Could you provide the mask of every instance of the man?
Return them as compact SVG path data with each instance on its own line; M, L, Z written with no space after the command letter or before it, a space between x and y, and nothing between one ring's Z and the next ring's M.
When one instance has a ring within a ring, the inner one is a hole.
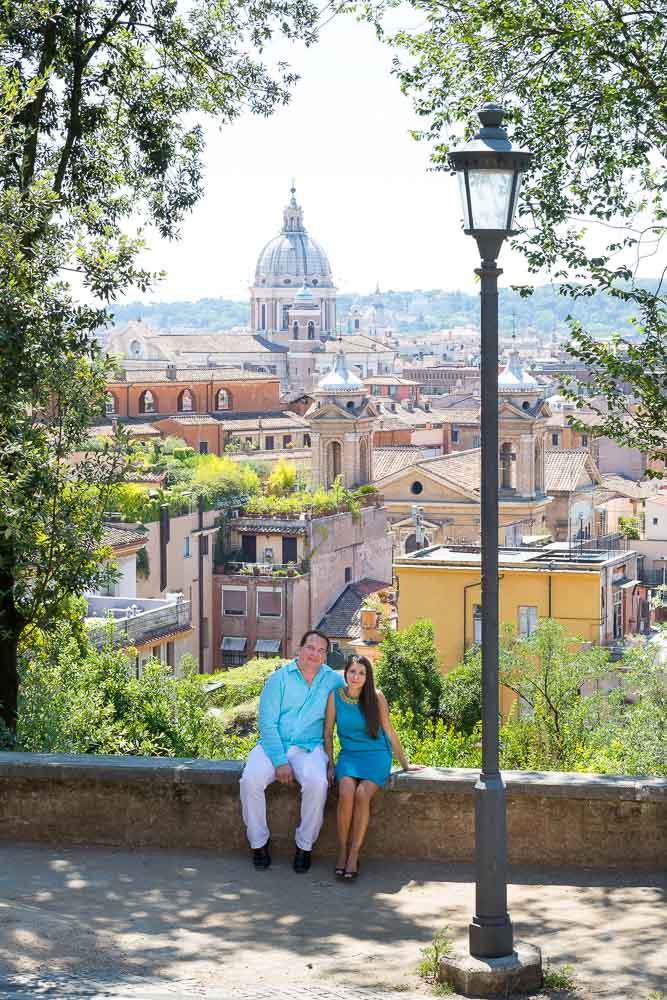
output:
M310 630L301 638L299 657L270 675L265 684L259 701L259 723L260 739L249 755L240 783L242 810L255 868L266 869L272 864L269 849L270 832L267 824L265 789L275 780L288 785L296 780L301 787L301 818L295 833L296 849L293 868L298 873L306 873L310 867L312 847L320 832L328 790L327 765L329 760L323 749L323 729L328 697L332 690L344 685L344 680L325 663L330 644L328 638L317 630Z

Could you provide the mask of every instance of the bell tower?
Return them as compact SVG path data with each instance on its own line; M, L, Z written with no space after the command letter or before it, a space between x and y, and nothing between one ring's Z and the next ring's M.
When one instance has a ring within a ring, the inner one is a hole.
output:
M345 488L353 488L371 482L373 477L373 430L377 417L377 413L362 381L348 370L340 336L332 369L322 377L313 393L315 400L304 416L309 421L312 452L312 477L314 485L330 488L339 475Z
M510 353L508 363L498 377L499 405L499 498L534 499L545 495L545 441L550 410L543 396L542 388L533 376L524 370L518 351L514 348Z

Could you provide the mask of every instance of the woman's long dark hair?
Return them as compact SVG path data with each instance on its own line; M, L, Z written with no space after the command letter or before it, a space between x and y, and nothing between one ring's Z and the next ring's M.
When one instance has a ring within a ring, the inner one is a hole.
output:
M366 672L366 678L359 696L359 707L365 717L367 734L376 740L380 726L379 707L372 666L370 660L364 656L353 655L348 658L345 666L344 675L347 682L347 672L354 661L364 665Z

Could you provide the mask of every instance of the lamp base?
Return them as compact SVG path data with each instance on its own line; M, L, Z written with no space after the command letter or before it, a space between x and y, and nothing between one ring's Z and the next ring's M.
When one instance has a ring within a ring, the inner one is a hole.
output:
M493 924L485 923L478 923L474 917L469 926L469 949L471 955L482 960L500 958L512 955L514 946L513 933L513 925L507 913L505 921Z
M439 981L449 983L456 992L468 997L489 998L508 995L514 992L531 992L540 988L542 984L542 960L540 948L523 941L515 941L513 953L500 958L478 958L464 954L463 950L444 957L440 960Z

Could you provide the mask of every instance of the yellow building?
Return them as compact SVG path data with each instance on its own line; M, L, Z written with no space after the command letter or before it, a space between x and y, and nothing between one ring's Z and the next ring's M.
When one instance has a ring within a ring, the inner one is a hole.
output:
M627 551L576 551L557 543L541 548L501 548L499 555L499 610L501 623L513 623L520 634L530 634L542 618L553 618L564 626L568 634L591 642L607 644L622 640L625 635L640 631L640 622L646 609L645 592L636 577L637 553ZM481 637L481 603L480 548L476 546L434 546L397 559L394 569L398 584L399 628L405 628L421 618L431 619L435 628L435 638L445 673L462 663L465 650L479 642ZM508 707L503 698L503 711Z

